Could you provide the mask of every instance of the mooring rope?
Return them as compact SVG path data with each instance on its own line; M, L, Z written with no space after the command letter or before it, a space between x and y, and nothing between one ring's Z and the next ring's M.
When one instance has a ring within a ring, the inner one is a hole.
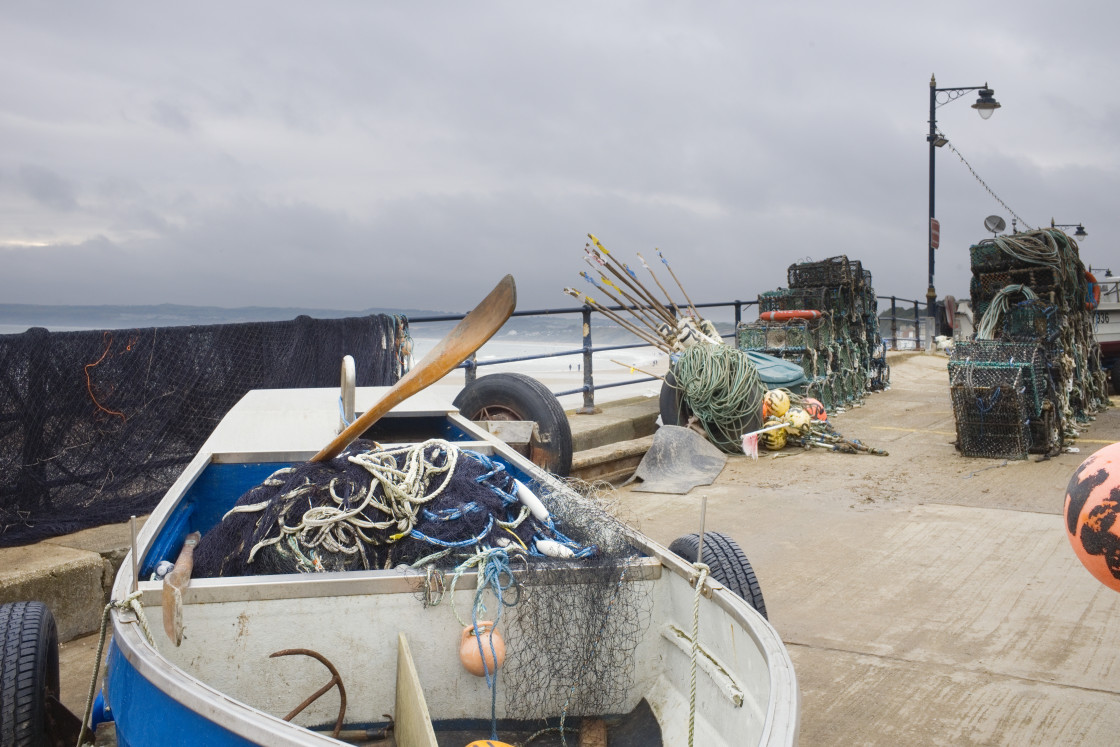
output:
M700 600L704 583L710 571L709 566L698 561L692 565L697 572L693 604L692 641L690 668L690 699L688 737L688 746L692 747L694 743L694 730L696 706L696 673L699 649L699 618Z
M155 648L154 639L143 608L139 602L142 592L138 590L128 595L122 600L114 600L105 605L102 617L94 669L89 688L80 731L76 747L84 747L84 744L93 744L84 741L84 737L88 733L103 654L110 614L113 609L132 610L148 644Z

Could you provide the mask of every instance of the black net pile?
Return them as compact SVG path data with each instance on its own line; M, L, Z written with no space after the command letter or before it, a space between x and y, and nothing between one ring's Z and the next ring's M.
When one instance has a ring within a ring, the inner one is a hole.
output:
M860 402L867 392L885 389L889 384L889 373L877 315L877 302L870 273L859 262L842 255L817 262L790 264L787 273L789 287L762 293L759 297L759 312L816 310L823 313L820 319L760 320L740 323L737 332L739 349L761 352L795 362L802 367L809 382L806 393L822 402L828 410Z
M1023 393L1029 452L1054 454L1075 437L1094 415L1107 405L1107 374L1101 367L1100 350L1093 333L1093 302L1089 281L1075 241L1059 229L1046 229L983 240L970 248L972 273L971 298L977 332L975 345L954 352L955 367L950 368L951 384L955 387L967 379L973 381L996 375L984 369L1022 369L1027 391ZM1018 457L1023 454L1017 441L1006 448L984 442L997 438L985 422L981 425L969 397L954 395L954 410L958 426L958 446L966 455ZM1003 386L1000 396L1009 396Z
M149 512L232 405L251 389L338 386L341 357L348 354L355 358L358 385L392 385L400 378L402 343L409 331L404 317L373 315L346 319L314 319L304 316L291 321L95 331L53 332L38 328L0 339L0 546L19 545Z
M559 564L531 564L523 577L523 592L519 603L505 612L508 622L506 663L500 674L500 687L505 693L508 714L518 719L537 720L542 728L548 719L621 713L634 680L637 648L650 622L651 601L647 586L637 582L637 570L629 563L637 557L624 527L595 496L566 491L543 496L551 512L570 533L599 548L595 557L581 562L577 579L570 576L574 564L570 560Z
M383 449L369 442L358 442L333 459L323 462L310 462L280 470L241 497L222 521L203 536L195 551L194 576L205 577L380 569L431 564L450 569L481 547L515 546L533 554L537 538L558 541L576 554L592 555L598 550L570 543L557 526L540 522L518 498L519 487L501 462L436 439L417 445Z

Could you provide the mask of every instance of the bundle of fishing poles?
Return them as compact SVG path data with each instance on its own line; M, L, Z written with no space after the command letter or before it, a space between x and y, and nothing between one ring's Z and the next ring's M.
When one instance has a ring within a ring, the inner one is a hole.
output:
M565 293L585 303L640 339L668 354L676 353L699 343L722 344L722 338L712 322L702 318L659 248L655 250L686 301L684 310L676 304L653 270L639 252L637 257L667 301L662 300L645 285L630 266L616 257L592 234L588 234L590 242L585 245L585 260L592 270L581 272L581 276L614 303L614 308L570 287L564 289Z

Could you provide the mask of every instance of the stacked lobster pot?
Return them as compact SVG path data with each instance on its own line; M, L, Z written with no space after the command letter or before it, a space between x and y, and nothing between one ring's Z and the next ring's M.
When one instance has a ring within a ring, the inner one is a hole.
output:
M1053 394L1044 348L1031 342L974 340L958 342L954 347L949 365L950 391L956 423L958 448L965 456L1016 459L1025 459L1030 451L1045 451L1060 441L1053 404Z
M759 321L740 323L737 332L739 349L761 352L798 363L809 381L806 394L819 400L830 410L861 402L866 392L884 389L890 381L876 312L877 304L869 271L863 269L860 261L839 256L816 262L790 264L787 274L789 287L762 293L759 297Z
M1093 335L1092 311L1096 304L1092 279L1081 262L1076 242L1059 229L1047 229L985 239L969 249L972 269L971 298L977 339L955 345L949 369L959 448L965 456L1025 458L1028 453L1054 454L1077 435L1092 415L1107 405L1107 374L1101 369L1100 351ZM997 426L1000 417L1008 422ZM1021 423L1010 422L1020 416Z

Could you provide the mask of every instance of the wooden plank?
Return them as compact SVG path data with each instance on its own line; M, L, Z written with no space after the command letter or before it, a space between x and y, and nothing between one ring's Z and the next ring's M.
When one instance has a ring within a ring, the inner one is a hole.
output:
M398 633L398 652L395 712L395 732L397 747L438 747L432 724L424 696L406 637L403 633Z

